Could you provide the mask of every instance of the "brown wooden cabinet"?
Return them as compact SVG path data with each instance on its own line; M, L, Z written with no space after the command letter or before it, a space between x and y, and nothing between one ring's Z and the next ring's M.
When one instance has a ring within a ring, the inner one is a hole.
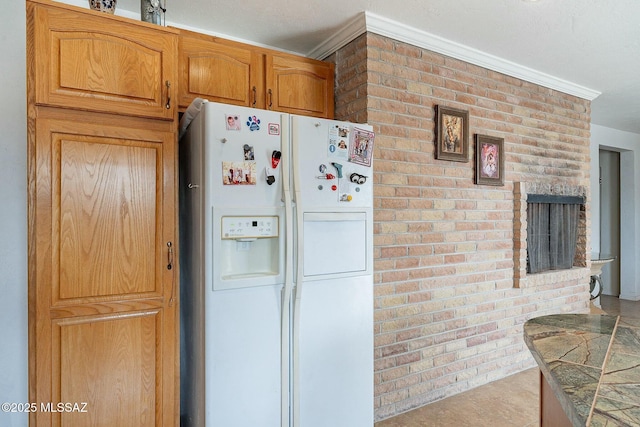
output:
M334 64L285 54L266 54L267 109L316 117L333 118L334 114Z
M238 105L247 107L264 108L264 66L261 54L255 49L250 46L192 32L181 30L179 46L179 69L180 73L179 92L179 106L186 109L196 96L210 101Z
M30 414L31 426L112 426L123 425L150 426L174 426L178 424L178 284L176 242L176 117L168 116L166 110L178 114L175 106L140 102L112 95L117 87L136 87L139 81L125 73L116 73L124 81L116 82L116 76L93 75L91 70L110 70L109 60L125 64L146 63L147 48L118 50L110 55L100 49L87 51L73 43L76 67L62 65L54 72L55 61L45 60L64 37L79 32L82 47L99 47L106 39L111 44L119 32L154 38L160 30L126 20L44 0L27 1L27 55L29 223L29 365L30 401L39 404L76 403L87 412L37 412ZM177 49L177 31L167 29L161 38L162 62L173 61L174 65L163 64L151 86L161 88L160 80L175 80ZM69 90L70 84L60 85L59 81L91 82L89 86ZM43 28L52 35L48 39L42 35ZM69 51L59 57L72 58ZM76 75L66 78L74 69Z
M194 98L200 97L211 101L318 117L333 118L334 112L334 64L265 49L215 37L182 30L180 36L179 52L180 60L180 107L185 110Z
M542 373L541 371L539 375L540 377L540 427L572 427L573 425L567 416L553 390Z
M88 10L52 7L40 7L33 10L32 41L37 54L34 58L35 76L35 104L173 120L176 113L175 100L177 63L176 59L177 39L175 35L160 27L149 24L136 25L117 17L109 16Z

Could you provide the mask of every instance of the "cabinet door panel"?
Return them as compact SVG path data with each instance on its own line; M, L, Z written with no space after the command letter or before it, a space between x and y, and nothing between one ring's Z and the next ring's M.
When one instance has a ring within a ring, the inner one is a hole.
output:
M57 72L60 84L57 90L63 92L79 91L98 95L136 98L141 102L153 103L158 101L157 82L161 82L161 55L135 43L118 37L98 34L52 31L52 45L59 47L52 51L53 61L60 64ZM79 62L78 58L90 58Z
M327 86L326 81L314 74L290 70L278 72L276 86L277 92L275 97L278 109L295 109L322 114L324 110ZM305 88L302 90L291 90L296 87Z
M214 37L208 37L184 31L180 37L180 72L181 76L180 87L180 107L187 108L194 98L199 97L211 101L258 108L264 108L264 83L258 78L262 73L261 55L249 47L245 47L231 42L221 43Z
M54 182L60 182L59 195L54 195L54 200L60 202L59 213L60 269L59 299L121 295L150 292L160 294L161 290L156 288L157 233L156 202L162 195L156 181L162 157L159 144L133 145L127 140L115 140L68 135L53 134L54 146L59 149L60 175L59 180L54 176Z
M31 399L37 402L87 402L87 413L41 411L31 415L34 425L104 426L126 425L155 426L176 425L176 352L177 348L176 311L177 276L166 243L175 241L175 128L169 122L39 107L31 139L30 241L32 270L30 276L30 377L32 382Z
M310 59L285 55L267 55L266 60L267 92L267 108L274 110L303 115L328 118L333 118L334 112L334 97L333 93L334 79L334 68L333 64Z
M242 61L222 55L212 53L208 56L189 57L189 75L188 88L189 92L203 95L208 98L219 99L231 102L237 102L243 105L248 105L252 102L249 98L250 78L250 65Z
M177 66L177 35L161 27L135 25L113 16L103 16L91 11L51 5L34 7L32 3L27 3L30 10L28 18L28 30L34 34L29 40L28 50L34 52L33 59L37 73L30 78L35 79L35 102L40 105L46 105L76 109L173 120L176 112L175 101Z
M59 314L66 317L73 306L78 306L78 314L87 314L87 306L95 306L96 312L105 312L104 303L121 302L166 298L170 290L167 285L167 267L169 256L167 243L173 241L174 171L175 137L173 133L156 130L147 122L148 129L137 129L118 125L119 120L96 128L94 121L105 117L100 115L77 113L77 120L38 119L37 142L40 164L50 166L50 171L39 170L37 185L44 190L39 213L51 212L51 262L52 274L50 303L53 308L64 308L68 312ZM114 306L113 310L136 308L128 302L127 308ZM46 180L49 172L51 185L46 184ZM136 125L136 119L131 119L129 124Z
M158 365L157 348L161 348L161 333L162 317L161 312L153 311L113 317L78 318L64 319L54 322L52 330L54 354L53 379L53 402L86 403L86 412L63 412L53 415L60 420L60 425L79 426L157 426L156 412L164 410L156 399L156 395L161 396L162 367Z

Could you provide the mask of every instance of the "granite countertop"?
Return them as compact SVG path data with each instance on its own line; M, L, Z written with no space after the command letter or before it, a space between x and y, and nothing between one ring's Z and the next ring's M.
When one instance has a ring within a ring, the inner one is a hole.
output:
M621 316L578 314L561 314L539 317L527 321L524 326L524 338L539 366L542 373L554 392L563 409L574 426L640 426L640 319Z

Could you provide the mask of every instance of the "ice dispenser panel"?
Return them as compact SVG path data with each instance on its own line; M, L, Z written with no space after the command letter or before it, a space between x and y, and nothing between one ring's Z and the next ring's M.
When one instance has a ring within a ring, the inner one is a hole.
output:
M268 276L275 276L279 274L279 258L280 254L279 241L279 216L222 216L221 221L221 230L220 277L223 283L226 281L238 281L242 279L258 278ZM259 285L260 280L248 281L246 286ZM245 287L230 283L226 286L222 284L221 288Z

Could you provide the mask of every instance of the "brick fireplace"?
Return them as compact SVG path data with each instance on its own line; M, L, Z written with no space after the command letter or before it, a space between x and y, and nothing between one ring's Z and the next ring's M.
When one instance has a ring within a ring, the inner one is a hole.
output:
M549 279L549 276L527 275L527 258L528 254L527 239L527 208L529 195L554 196L577 198L584 201L580 204L577 228L577 238L575 244L575 254L572 266L579 267L586 267L589 252L587 244L586 197L588 187L555 183L514 182L514 286L519 287L535 286ZM567 271L563 274L569 277L574 276L579 278L584 275L584 271L579 270L575 272ZM557 274L559 271L549 271L543 274Z

